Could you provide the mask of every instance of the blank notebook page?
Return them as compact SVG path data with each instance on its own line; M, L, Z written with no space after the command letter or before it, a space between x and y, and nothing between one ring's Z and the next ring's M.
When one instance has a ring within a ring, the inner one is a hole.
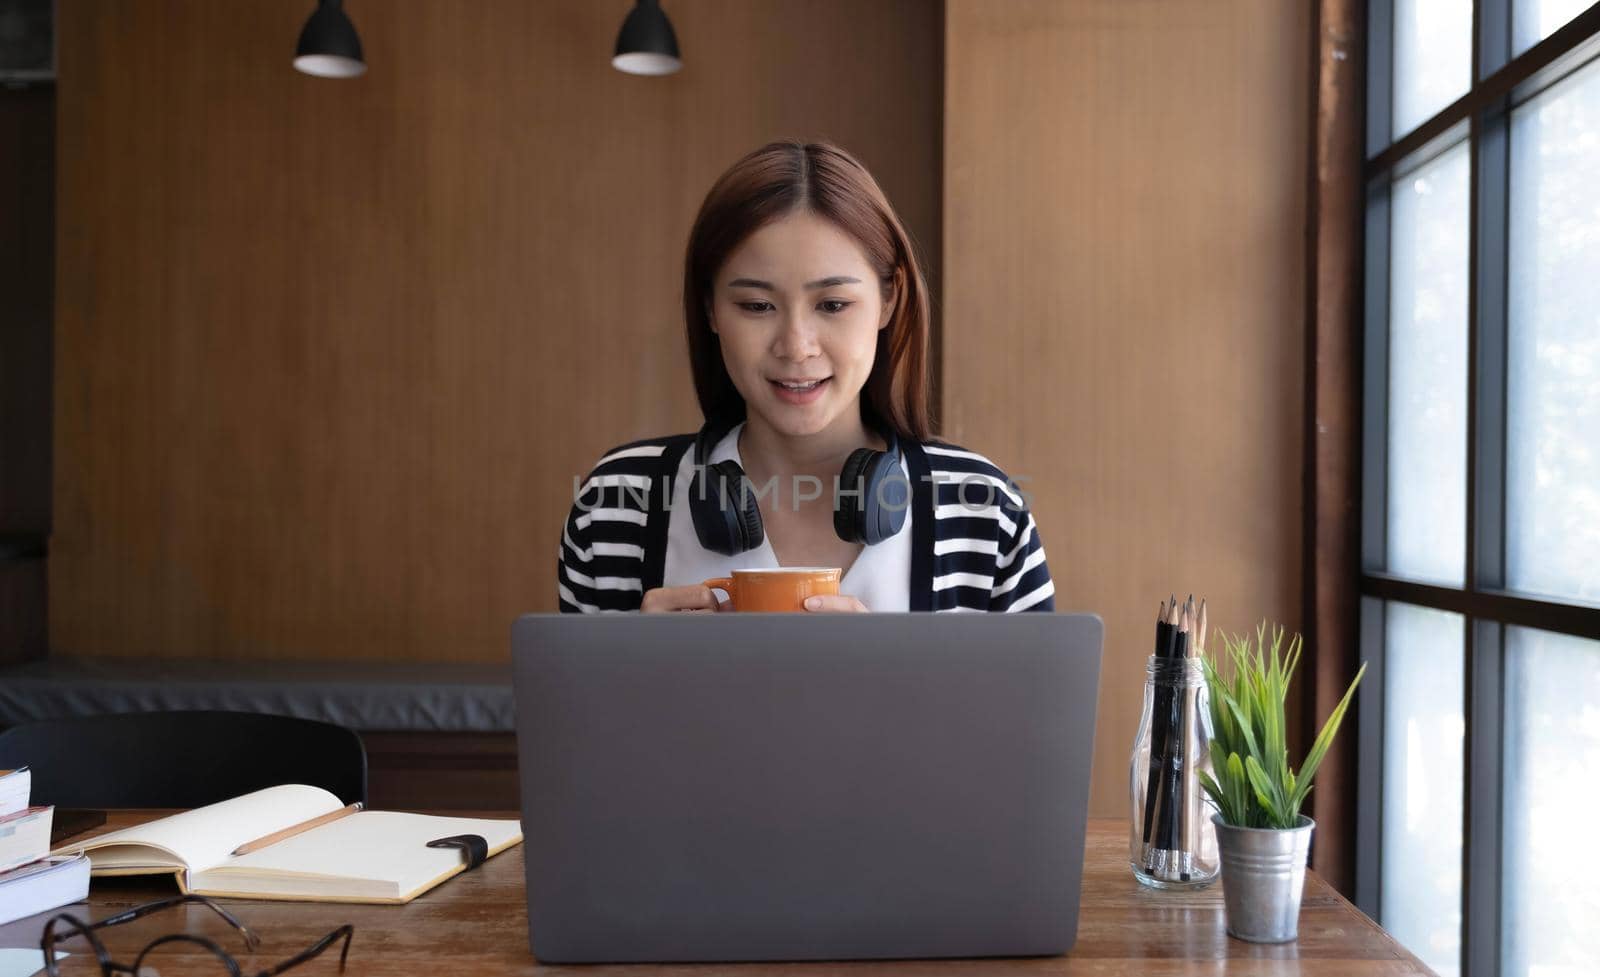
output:
M226 885L226 876L236 871L257 875L285 875L392 882L401 897L427 885L464 862L464 854L457 848L426 848L427 841L462 834L483 835L492 855L520 838L520 822L513 820L489 820L434 816L365 810L229 861L206 875L220 888Z
M145 845L175 853L191 869L202 870L227 861L232 850L241 844L338 809L343 805L335 795L320 788L302 785L279 785L137 826L105 834L60 850L72 852L116 844ZM135 849L125 853L89 851L95 868L150 864L153 859Z

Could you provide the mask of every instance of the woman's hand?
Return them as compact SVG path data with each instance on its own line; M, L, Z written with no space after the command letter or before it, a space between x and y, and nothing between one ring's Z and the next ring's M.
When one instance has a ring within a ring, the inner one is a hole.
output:
M727 601L718 601L713 590L700 584L650 589L644 594L640 609L641 613L686 612L714 612L732 610Z
M858 598L847 595L814 595L805 600L804 607L807 612L828 613L865 613L869 611Z

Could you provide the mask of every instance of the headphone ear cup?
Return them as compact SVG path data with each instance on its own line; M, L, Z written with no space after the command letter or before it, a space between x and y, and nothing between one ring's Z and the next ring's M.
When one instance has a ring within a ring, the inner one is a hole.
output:
M865 478L865 470L878 452L865 448L861 448L851 452L840 473L840 491L834 513L834 528L838 537L847 542L864 542L865 532L862 515L864 508L864 494L870 489L869 480ZM849 494L859 490L863 494Z
M763 529L754 493L745 492L745 474L736 462L726 460L700 469L690 483L689 505L694 526L701 544L711 551L728 556L736 555L759 546L763 538Z
M909 485L900 469L898 454L858 448L847 460L841 474L842 489L853 491L860 485L860 495L841 495L834 517L836 534L846 541L875 545L897 534L903 527L909 504Z
M867 470L866 483L867 487L860 521L863 541L870 546L880 543L899 533L903 527L910 504L910 484L899 464L898 454L876 453Z

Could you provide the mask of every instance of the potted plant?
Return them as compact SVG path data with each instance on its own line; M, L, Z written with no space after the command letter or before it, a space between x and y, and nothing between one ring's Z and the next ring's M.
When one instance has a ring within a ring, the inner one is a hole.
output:
M1200 773L1202 786L1218 809L1213 816L1221 865L1228 933L1251 942L1277 943L1295 939L1307 856L1315 822L1299 812L1365 669L1364 663L1319 732L1298 772L1289 766L1286 739L1286 696L1301 653L1301 635L1294 635L1284 653L1284 628L1274 627L1269 637L1265 622L1257 630L1253 647L1249 636L1221 635L1225 650L1220 664L1209 656L1202 659L1213 729L1210 745L1213 774Z

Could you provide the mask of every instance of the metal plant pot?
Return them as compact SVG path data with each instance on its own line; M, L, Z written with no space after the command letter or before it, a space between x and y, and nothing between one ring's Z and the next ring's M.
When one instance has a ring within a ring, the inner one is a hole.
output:
M1301 814L1296 827L1289 829L1238 828L1224 823L1220 815L1213 815L1219 854L1228 934L1243 940L1261 943L1280 943L1296 939L1307 858L1315 821Z

